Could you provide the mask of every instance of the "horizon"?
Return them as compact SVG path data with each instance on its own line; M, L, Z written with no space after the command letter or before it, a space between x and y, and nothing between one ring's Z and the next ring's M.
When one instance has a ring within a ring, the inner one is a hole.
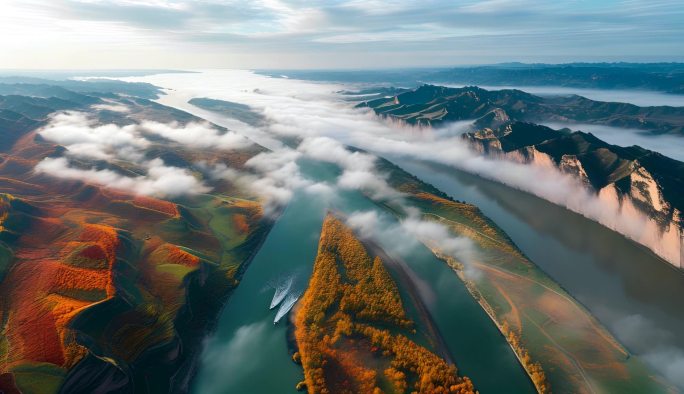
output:
M550 66L554 67L567 66L575 66L646 65L684 65L684 58L680 61L625 61L621 60L615 61L572 61L555 63L551 62L539 62L505 61L493 63L458 63L439 65L425 65L381 67L359 67L337 68L328 67L314 68L282 68L236 67L208 67L186 68L179 67L173 68L148 67L132 68L109 68L105 67L99 68L24 68L4 67L0 64L0 73L10 77L10 72L35 73L46 73L55 72L59 73L82 72L115 72L119 73L138 72L152 72L156 73L177 72L199 72L217 70L243 70L259 72L288 71L314 71L337 72L392 71L445 70L443 69L502 67L511 66Z
M582 393L684 393L684 213L684 0L247 0L0 0L0 394L123 393L162 394L360 393L541 394Z

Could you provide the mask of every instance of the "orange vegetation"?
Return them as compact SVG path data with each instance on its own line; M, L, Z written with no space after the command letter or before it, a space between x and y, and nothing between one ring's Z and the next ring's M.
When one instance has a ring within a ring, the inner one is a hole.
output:
M28 366L20 377L25 381L32 380L34 372L26 372L38 363L48 363L67 371L86 354L86 348L76 342L76 335L100 354L126 368L142 352L182 335L193 335L199 325L207 323L229 288L238 283L226 273L235 272L251 251L234 244L226 251L223 235L208 225L203 205L187 209L200 211L199 216L180 214L180 206L172 202L111 189L84 181L56 178L34 171L36 164L49 155L63 155L63 148L38 138L35 130L21 138L9 152L0 154L0 192L15 195L18 202L8 194L0 194L0 318L0 391L11 392L8 388L14 377L13 370ZM178 319L180 308L190 299L186 293L188 275L200 267L200 256L220 262L223 255L229 255L232 265L225 267L208 263L198 293L212 301L206 310L196 310L186 319ZM241 216L235 218L235 227L247 240L256 231L263 212L260 203L238 200L232 204ZM217 156L242 163L257 153L194 152L176 148L173 152L189 160L194 157ZM215 190L225 193L236 191L233 185L213 184ZM190 334L179 334L178 325L193 324ZM27 209L14 212L15 203L26 203Z
M235 214L233 217L235 227L237 231L241 234L245 234L249 232L249 224L245 215L241 214Z
M351 231L332 215L328 215L324 223L313 273L308 288L301 301L295 317L295 334L304 371L306 385L310 393L471 393L475 391L468 377L459 377L455 367L407 337L413 324L406 316L398 289L379 257L372 258Z
M111 267L114 263L119 242L116 230L108 226L84 224L77 237L63 225L45 218L35 218L32 226L39 226L46 222L52 222L55 230L43 232L38 227L29 236L21 236L16 253L17 261L0 288L0 293L5 300L1 314L8 348L6 362L0 364L0 373L5 372L13 365L25 362L45 362L69 368L85 355L85 349L76 343L74 333L69 327L70 321L81 311L94 303L114 295ZM50 256L62 256L69 260L67 264ZM98 266L91 261L101 261L99 270L89 267ZM86 267L75 264L88 260Z
M156 248L149 256L149 260L157 264L176 264L188 267L194 267L198 265L200 261L198 257L183 250L177 246L167 243Z
M551 393L550 388L545 374L540 363L538 362L533 362L528 352L521 343L520 339L520 335L509 327L505 321L500 328L506 337L510 345L514 349L525 369L528 373L539 393Z
M153 210L164 213L170 216L179 216L177 205L171 202L158 199L150 197L142 196L135 196L133 200L134 204L141 207Z

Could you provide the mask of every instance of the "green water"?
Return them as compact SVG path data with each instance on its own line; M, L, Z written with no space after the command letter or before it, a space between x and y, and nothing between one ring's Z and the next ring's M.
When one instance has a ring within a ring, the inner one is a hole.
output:
M380 210L375 204L359 193L350 191L336 194L331 200L299 191L279 219L248 269L236 291L232 294L221 314L217 330L207 341L193 389L194 393L294 393L295 384L303 379L301 368L290 360L287 347L285 317L277 325L273 323L278 308L268 309L274 294L273 284L290 276L294 277L292 292L302 291L307 283L316 254L319 235L323 219L328 207L350 214L356 211ZM394 244L397 240L380 238L379 243L389 254L402 257L416 278L420 292L460 372L470 377L481 393L515 392L520 393L533 392L533 387L505 341L486 314L472 298L455 274L442 262L436 259L429 250L418 244L410 248ZM307 176L322 180L333 180L338 173L335 167L301 160L300 165ZM381 212L385 221L392 222L393 218Z

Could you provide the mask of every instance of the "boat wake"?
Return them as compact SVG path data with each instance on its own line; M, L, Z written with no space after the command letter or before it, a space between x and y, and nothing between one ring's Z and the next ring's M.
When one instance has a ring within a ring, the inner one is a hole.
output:
M289 312L300 297L301 293L290 293L284 300L277 312L274 320L274 324L276 324Z
M273 309L281 303L285 299L287 295L290 291L294 280L294 276L289 276L278 283L275 287L275 292L270 305L270 309Z

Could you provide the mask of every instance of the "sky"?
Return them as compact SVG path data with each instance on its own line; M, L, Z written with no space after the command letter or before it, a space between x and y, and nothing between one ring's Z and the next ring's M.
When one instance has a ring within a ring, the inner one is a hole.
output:
M577 0L559 1L537 0L407 0L206 0L1 0L0 5L0 68L13 69L214 68L253 68L268 69L417 67L492 63L512 61L558 63L576 61L684 61L684 2L680 0Z

